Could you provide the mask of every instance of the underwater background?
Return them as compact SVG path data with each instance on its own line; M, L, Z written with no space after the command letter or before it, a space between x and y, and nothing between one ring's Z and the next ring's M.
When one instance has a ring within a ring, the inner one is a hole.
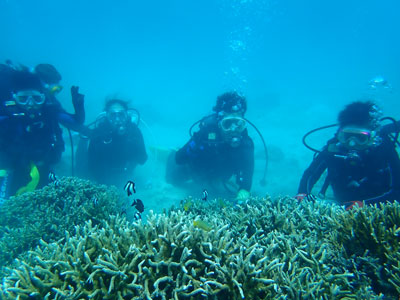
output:
M146 184L153 189L146 200L147 207L167 207L181 199L183 195L164 183L165 152L169 149L181 147L189 138L188 129L193 123L211 112L217 96L229 90L236 90L244 94L248 101L247 118L257 125L267 143L270 155L267 183L265 187L258 185L265 165L262 145L255 131L249 130L256 144L256 169L253 182L253 194L258 195L295 195L302 172L312 159L312 153L302 145L301 139L304 133L316 127L336 122L337 113L346 103L370 96L379 103L385 115L399 118L400 52L399 34L400 22L398 15L400 3L394 0L325 1L311 0L264 1L258 0L151 1L0 0L0 61L10 60L32 67L39 63L51 63L61 72L64 89L58 97L67 111L72 109L69 91L70 85L78 85L84 94L87 114L86 123L92 122L101 111L106 97L117 96L131 101L131 106L138 109L147 126L142 127L151 159L143 166L138 167L135 175L138 186ZM310 140L313 146L320 147L333 132L328 130L314 135ZM371 88L367 83L377 76L382 76L390 83L390 88ZM70 149L66 149L58 175L69 175ZM162 203L155 199L155 194L162 196Z
M123 182L116 189L71 176L71 154L78 142L80 136L74 133L71 144L67 130L63 130L66 150L56 172L59 179L41 189L8 199L0 206L0 299L221 299L228 300L251 299L398 299L400 292L400 206L398 202L346 210L327 201L293 201L301 175L312 159L313 153L302 144L302 137L309 130L336 122L337 113L347 104L358 99L374 99L382 109L383 115L400 119L399 91L400 71L399 1L242 0L162 1L0 0L0 63L8 60L32 67L40 63L51 63L62 73L64 90L57 97L68 111L72 111L70 85L78 85L85 96L86 124L92 123L101 112L107 98L118 97L129 101L141 113L141 125L150 159L143 166L138 166L132 178L136 183L137 195L144 203L143 221L133 221L133 210L128 197L121 197ZM247 118L255 124L266 140L269 155L266 187L259 184L265 166L263 146L254 129L248 129L256 147L252 197L241 206L210 194L208 201L200 200L202 190L193 195L167 184L164 179L166 158L170 150L181 147L189 138L189 126L211 112L218 95L233 90L243 93L248 101ZM313 134L308 141L313 147L320 148L335 132L329 129ZM388 82L384 85L372 85L371 80L382 78Z

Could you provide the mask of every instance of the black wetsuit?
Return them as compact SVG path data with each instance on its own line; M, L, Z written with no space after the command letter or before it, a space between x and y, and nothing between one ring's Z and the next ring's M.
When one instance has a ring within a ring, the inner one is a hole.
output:
M137 125L133 123L128 123L125 134L121 135L114 132L108 122L104 119L90 134L87 147L87 170L82 172L88 177L100 183L118 185L125 184L125 180L130 179L135 168L138 164L143 165L148 159L142 134ZM85 155L81 148L80 155ZM85 146L81 142L81 147Z
M64 148L64 142L62 136L62 131L59 123L69 124L74 128L81 126L72 115L65 112L58 102L53 102L48 98L37 117L31 118L19 112L16 107L1 107L0 112L0 168L11 171L7 186L7 192L3 196L7 197L15 194L18 188L25 185L31 180L29 173L32 164L36 165L39 169L40 177L39 187L48 183L48 175L50 170L53 165L59 162Z
M381 143L366 150L358 152L352 157L351 153L338 145L336 139L330 140L327 145L321 153L317 154L310 166L305 171L301 180L298 192L301 193L310 194L314 185L326 169L328 171L327 178L327 184L331 185L336 198L339 202L346 205L353 201L364 201L368 204L372 204L380 202L391 201L400 199L400 160L392 140L384 136Z
M212 115L203 119L200 124L200 130L194 133L192 138L179 150L175 153L175 161L177 165L188 166L188 171L179 178L179 175L174 178L167 172L167 180L170 179L171 183L178 183L179 180L191 180L206 182L211 182L215 180L226 182L230 179L232 175L236 175L236 182L240 188L249 191L251 187L254 167L254 145L246 130L241 135L241 141L240 145L236 147L232 147L228 142L224 142L218 127L218 122L216 116Z
M24 186L31 180L30 175L30 170L32 165L36 165L39 171L40 179L38 188L48 183L48 174L52 166L60 161L61 155L64 150L64 142L62 136L61 124L70 129L77 130L81 127L84 122L85 115L83 101L79 103L74 103L75 110L75 114L70 114L66 112L56 98L48 93L46 96L46 100L42 107L36 112L34 117L27 116L18 106L14 101L12 96L13 92L17 91L20 83L17 78L22 72L13 69L6 65L0 64L0 169L7 170L7 176L1 176L0 181L0 198L8 197L15 194L19 187Z

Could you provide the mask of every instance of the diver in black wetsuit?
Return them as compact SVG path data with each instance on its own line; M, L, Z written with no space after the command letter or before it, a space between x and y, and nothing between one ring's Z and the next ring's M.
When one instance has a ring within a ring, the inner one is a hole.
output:
M187 186L189 182L194 182L195 188L200 189L215 189L219 193L227 191L219 188L226 185L232 176L236 177L236 186L235 194L239 200L248 198L251 187L254 167L254 145L252 140L249 136L246 127L246 121L244 117L247 107L246 99L235 92L229 92L218 97L216 106L212 109L216 112L209 116L204 117L200 122L199 131L195 132L189 141L180 149L175 153L174 151L168 161L166 177L167 182L179 186Z
M53 165L59 162L64 146L60 124L72 129L78 129L84 123L84 96L79 94L78 87L71 87L72 99L76 114L68 114L54 97L44 86L38 75L27 70L15 70L5 65L0 65L0 176L0 198L4 198L43 186L48 182L48 176Z
M317 154L309 167L303 174L296 199L312 198L312 189L324 171L328 171L321 195L323 196L328 185L332 187L335 197L340 204L344 204L348 208L353 207L356 203L360 206L367 204L373 204L381 202L400 200L400 160L395 148L395 141L380 132L379 111L374 103L369 102L355 102L348 105L339 115L339 128L334 138L329 141L322 151Z
M40 80L43 87L46 91L47 97L51 99L53 105L57 105L61 107L61 105L55 97L63 88L60 83L62 79L61 75L53 65L45 63L38 64L33 69L21 64L14 64L11 60L7 60L5 64L0 64L0 101L4 102L4 99L8 98L12 88L12 82L13 74L28 72L36 75ZM86 132L86 128L82 126L85 120L85 111L83 106L84 96L80 94L77 86L71 87L71 92L75 113L74 115L65 116L61 117L61 121L62 125L69 129L80 132L82 131Z
M146 151L143 137L137 123L132 120L131 112L126 101L115 99L107 100L103 113L94 124L96 126L88 132L87 137L82 137L78 146L77 153L77 170L81 176L94 180L99 183L119 186L125 184L127 180L131 179L135 169L138 164L142 165L146 162L148 157Z

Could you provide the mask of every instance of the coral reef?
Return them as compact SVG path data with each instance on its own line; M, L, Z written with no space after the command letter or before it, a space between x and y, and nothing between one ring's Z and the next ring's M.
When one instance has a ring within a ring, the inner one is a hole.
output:
M374 291L391 294L400 293L400 278L399 274L400 266L400 204L396 202L394 203L380 204L380 207L374 206L368 206L361 209L355 209L338 215L336 219L335 233L332 240L338 249L343 248L347 257L355 261L357 268L367 274L370 279Z
M253 199L239 206L221 205L221 201L209 201L202 203L192 199L192 205L187 209L173 209L161 215L150 214L146 223L131 223L121 216L116 216L97 224L87 220L84 226L78 226L61 241L48 243L42 240L36 250L30 252L3 280L0 290L0 298L5 299L143 299L151 300L172 299L337 299L383 299L383 295L376 292L367 273L358 267L355 258L364 259L367 255L357 256L349 254L344 245L346 224L348 214L355 216L361 211L348 213L334 205L304 202L298 204L289 198L276 201L269 199ZM394 244L386 259L388 283L391 287L384 299L397 299L399 292L399 252ZM381 208L371 208L372 215L389 213L389 205ZM195 225L198 220L207 223L207 230ZM370 265L378 264L370 256ZM396 222L392 232L398 233Z
M88 181L75 178L62 178L40 190L26 193L19 196L8 198L0 207L0 267L8 264L20 254L37 246L40 239L50 242L56 241L64 237L66 231L73 232L75 225L83 224L90 219L95 224L109 218L109 215L118 213L120 205L118 202L120 197L115 189L104 186L98 186Z

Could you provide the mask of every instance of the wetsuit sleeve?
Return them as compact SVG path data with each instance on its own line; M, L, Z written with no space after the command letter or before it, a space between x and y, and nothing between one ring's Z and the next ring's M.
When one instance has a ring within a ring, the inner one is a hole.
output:
M247 141L243 150L243 155L241 161L241 169L239 174L237 177L237 185L238 183L240 189L244 189L248 191L251 189L254 170L254 144L253 142L249 137Z
M321 152L315 157L309 167L304 172L299 184L298 193L310 194L314 185L319 179L323 173L327 168L326 158L326 154L325 152Z
M387 155L388 156L390 172L391 172L391 181L392 179L391 189L387 192L377 197L366 199L364 200L366 204L373 204L387 201L392 202L395 200L400 200L400 160L397 152L395 148L391 142L390 144Z
M64 111L60 111L58 114L57 118L60 124L67 128L72 130L75 131L80 132L84 134L87 133L86 128L84 125L76 120L75 115L70 114Z

